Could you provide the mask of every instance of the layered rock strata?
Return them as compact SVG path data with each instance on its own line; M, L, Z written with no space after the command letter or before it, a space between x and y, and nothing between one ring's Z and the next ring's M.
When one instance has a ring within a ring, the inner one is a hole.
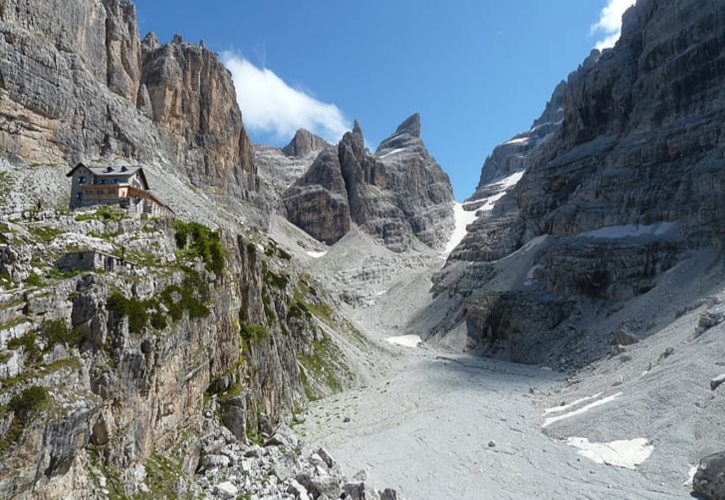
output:
M387 246L396 251L403 251L413 246L416 239L433 248L438 248L444 244L452 227L452 191L448 177L427 151L420 137L420 117L416 114L407 119L390 138L383 141L374 156L367 150L361 128L356 122L352 131L347 133L336 147L323 151L307 172L286 191L283 197L289 220L317 238L331 244L341 238L348 230L351 223L356 223L366 232L380 239Z
M142 44L138 36L135 9L130 0L86 0L35 2L30 6L25 1L12 0L0 6L0 146L5 152L29 163L71 163L121 156L148 163L156 161L179 166L197 186L210 188L217 193L245 197L259 189L251 146L244 130L230 75L213 53L201 47L182 43L178 36L172 44L161 47L151 36Z

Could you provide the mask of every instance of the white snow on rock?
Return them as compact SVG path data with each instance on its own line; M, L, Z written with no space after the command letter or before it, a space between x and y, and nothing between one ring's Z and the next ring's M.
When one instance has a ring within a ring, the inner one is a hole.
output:
M416 348L420 344L422 343L422 339L418 335L412 334L400 336L393 337L389 337L385 339L389 343L406 347Z
M504 143L504 145L523 144L527 143L530 139L527 137L520 137L522 138L518 138L512 139Z
M316 251L307 251L306 254L311 257L317 259L322 257L327 254L327 251L318 252Z
M566 441L568 445L579 449L578 454L587 458L597 463L632 469L644 462L651 454L654 450L654 447L647 438L639 438L628 440L618 440L605 443L591 442L586 438L570 437Z
M602 393L601 392L592 396L588 396L574 401L571 403L547 409L544 412L544 414L557 413L563 412L568 410L584 402L591 400L596 399L600 397Z
M547 418L542 426L545 428L558 421L583 414L594 408L608 403L615 400L623 394L621 391L617 393L595 401L580 408L564 414Z
M463 239L467 233L467 226L474 222L477 218L476 211L465 211L462 203L454 202L454 217L455 225L454 230L442 254L444 258L448 256Z
M489 211L493 209L496 202L502 198L507 192L507 190L514 186L520 181L524 174L524 171L515 173L492 183L495 186L501 189L501 191L492 196L462 203L454 202L454 217L455 225L454 230L444 250L441 254L442 258L447 258L457 245L461 242L468 232L466 228L478 218L477 214L482 211ZM485 202L475 210L468 211L463 208L466 206L481 203Z
M516 185L521 179L526 171L520 171L512 174L496 182L496 184L508 189Z
M402 151L405 151L406 148L399 148L390 151L378 157L380 158L384 158L398 153Z

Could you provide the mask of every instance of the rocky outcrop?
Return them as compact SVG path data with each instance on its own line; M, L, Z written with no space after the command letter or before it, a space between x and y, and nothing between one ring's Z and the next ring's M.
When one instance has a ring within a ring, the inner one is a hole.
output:
M722 247L725 240L725 214L721 208L725 189L725 128L724 64L725 35L721 28L725 18L725 7L721 2L694 0L673 3L660 0L641 0L624 15L622 37L614 48L600 52L596 51L559 87L533 131L555 118L551 131L532 149L527 149L531 136L522 135L499 147L487 161L476 197L500 193L496 179L520 168L521 180L472 224L460 245L452 252L449 261L489 262L503 274L503 259L525 259L524 278L511 281L493 279L470 283L461 280L455 285L458 303L451 317L479 324L470 301L490 293L525 292L545 304L552 298L599 303L630 300L654 289L660 276L679 262L684 251L709 246ZM569 335L566 328L530 327L537 335L510 343L512 347L540 342L540 352L554 352L554 330L564 344ZM479 327L468 330L475 340L482 334ZM452 275L435 281L455 280Z
M160 46L151 38L147 38L143 46L143 71L141 83L147 93L154 122L173 139L173 159L185 166L189 177L197 186L211 187L221 194L228 193L243 197L259 189L252 146L243 126L241 113L237 104L234 86L230 74L213 53L201 46L184 43L178 35L171 44Z
M317 156L325 149L331 147L328 143L321 138L301 128L287 146L280 148L263 145L254 145L255 162L261 182L261 190L268 199L269 203L278 213L285 214L286 210L282 199L283 193L309 169Z
M361 128L357 122L351 132L346 133L336 148L321 153L309 171L283 195L289 220L314 236L324 235L324 241L332 243L344 235L351 222L358 224L364 231L382 240L386 246L396 251L402 251L414 245L414 238L433 248L438 248L444 243L452 227L452 191L448 177L428 153L420 137L420 117L416 114L407 119L390 138L383 141L374 156L367 150ZM310 212L327 206L336 211L330 214ZM348 211L350 220L342 223Z
M320 154L306 173L284 193L284 199L288 220L303 229L315 238L328 244L332 244L346 234L350 228L351 216L345 182L343 177L339 160L338 151L334 148L329 148Z
M4 459L0 465L0 491L4 497L28 494L53 496L70 488L90 492L94 473L118 488L136 481L123 475L163 459L164 466L188 477L197 470L204 438L220 421L229 427L228 433L239 439L257 438L291 417L293 410L307 399L350 385L354 378L328 332L322 332L311 310L327 310L315 285L298 277L287 265L286 257L272 242L268 248L228 233L220 234L196 224L121 219L102 222L102 216L90 213L80 222L70 215L27 227L21 224L4 225L1 248L12 247L31 253L34 282L16 273L17 282L4 283L0 301L0 445ZM54 259L80 244L115 254L133 265L128 272L62 272L53 268Z
M313 134L305 129L299 129L288 145L282 148L282 152L287 156L304 157L314 153L318 153L330 145L322 138Z
M505 178L515 173L525 171L535 153L552 135L561 125L563 118L563 100L567 86L566 82L562 80L556 87L542 114L534 122L529 130L515 136L503 144L496 147L488 158L487 157L482 168L480 180L475 192L468 200L475 200L489 196L486 188L497 180Z
M147 163L161 162L170 165L179 165L199 187L211 187L214 192L244 197L258 188L251 146L243 128L230 76L212 53L202 48L180 43L154 49L152 40L142 46L138 36L134 5L129 0L74 0L70 3L54 1L31 3L12 0L0 6L0 147L5 153L30 163L71 163L94 160L103 157L119 156Z
M720 499L725 497L725 452L720 452L703 458L700 463L693 479L693 490L707 499Z
M725 230L721 205L724 184L722 127L725 105L722 83L725 73L721 63L725 37L719 28L725 15L725 7L719 2L686 1L675 4L658 0L644 0L628 11L624 18L622 37L617 46L596 56L596 62L586 64L570 76L564 100L564 119L560 129L549 141L543 153L532 163L512 196L524 228L520 238L511 239L511 251L537 235L568 236L609 226L680 221L689 246L722 245ZM474 251L467 254L466 259L477 259ZM482 245L480 253L488 250Z

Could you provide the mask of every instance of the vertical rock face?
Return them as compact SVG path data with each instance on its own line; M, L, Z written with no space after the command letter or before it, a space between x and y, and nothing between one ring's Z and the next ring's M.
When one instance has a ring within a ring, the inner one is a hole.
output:
M141 70L141 46L139 38L134 5L128 0L104 0L103 4L106 10L106 37L105 44L107 55L107 68L106 73L108 87L114 92L133 103L137 102L139 97Z
M714 0L641 0L624 15L622 37L613 49L593 53L556 93L539 123L564 118L547 139L528 151L522 144L532 139L525 134L498 148L486 163L477 195L481 195L511 168L526 170L519 182L488 211L481 214L449 259L475 262L468 277L454 274L465 266L452 265L435 279L458 292L452 316L467 323L470 343L495 350L503 338L510 353L526 353L525 361L541 361L537 356L553 355L578 327L576 307L559 325L528 324L514 335L495 319L510 311L510 301L500 299L510 293L522 311L530 311L535 318L540 304L583 298L598 303L633 300L658 288L662 273L682 261L684 250L714 246L721 249L725 243L725 35L725 3ZM521 259L525 281L505 282L491 278L506 257ZM476 315L474 306L488 300L492 307Z
M420 116L416 113L403 122L392 135L381 143L375 154L376 159L385 166L376 186L392 194L390 201L401 210L414 235L424 243L433 248L439 248L445 244L452 229L453 219L452 203L453 195L449 177L429 153L420 135Z
M490 156L486 158L482 168L480 180L475 193L471 196L470 201L486 197L486 187L496 180L507 177L515 173L524 171L531 162L534 155L561 125L563 118L563 101L567 86L566 82L562 81L556 87L542 115L534 121L531 129L515 136L505 143L496 147Z
M236 102L235 92L230 74L213 53L202 47L184 43L177 37L173 43L158 47L150 37L144 45L142 82L148 93L153 120L163 130L176 139L173 153L177 160L186 166L188 174L197 185L213 187L221 193L233 193L241 196L246 191L254 191L258 188L252 148L243 126L241 113Z
M135 10L131 0L83 0L30 2L26 0L7 0L0 8L0 149L29 162L70 163L112 155L121 156L145 162L156 161L180 165L199 187L210 187L216 192L244 197L258 188L252 148L243 127L230 76L212 53L198 47L179 43L166 48L155 46L151 39L143 48L138 36Z
M349 231L351 223L350 209L344 180L342 175L337 148L330 148L320 153L306 173L284 193L284 199L288 220L303 229L315 238L328 244L332 244L343 236Z
M508 201L515 206L517 214L504 230L510 233L506 245L492 254L490 246L481 237L497 221L478 219L477 228L463 242L466 252L453 255L468 260L477 260L487 255L498 257L514 250L536 235L570 236L608 226L679 221L689 245L722 245L725 229L722 199L725 192L724 144L725 92L725 32L721 29L725 18L725 5L717 1L690 0L676 3L657 0L642 0L624 16L622 37L615 48L591 56L583 66L569 77L563 105L564 118L561 127L529 165L526 173Z
M336 149L322 152L309 171L285 193L284 198L289 220L314 236L324 235L323 242L332 243L344 235L353 221L370 234L380 238L387 247L402 252L414 244L414 238L433 248L438 248L444 243L452 226L452 191L448 177L427 151L420 137L420 118L416 113L399 126L394 134L382 143L374 155L367 150L361 128L356 121L352 131L345 134ZM334 214L314 214L312 207L333 207L331 201L334 197ZM334 189L320 180L335 178ZM324 203L313 201L316 196L325 199ZM329 226L330 221L335 221L334 226Z

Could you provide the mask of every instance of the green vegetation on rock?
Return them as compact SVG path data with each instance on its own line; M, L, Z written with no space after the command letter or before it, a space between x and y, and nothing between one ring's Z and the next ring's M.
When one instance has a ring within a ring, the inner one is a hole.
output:
M217 276L221 276L223 272L225 256L225 252L221 242L219 233L211 230L207 227L197 222L188 222L177 221L175 224L175 237L177 248L188 251L191 257L198 257L203 261L207 270L213 272Z

